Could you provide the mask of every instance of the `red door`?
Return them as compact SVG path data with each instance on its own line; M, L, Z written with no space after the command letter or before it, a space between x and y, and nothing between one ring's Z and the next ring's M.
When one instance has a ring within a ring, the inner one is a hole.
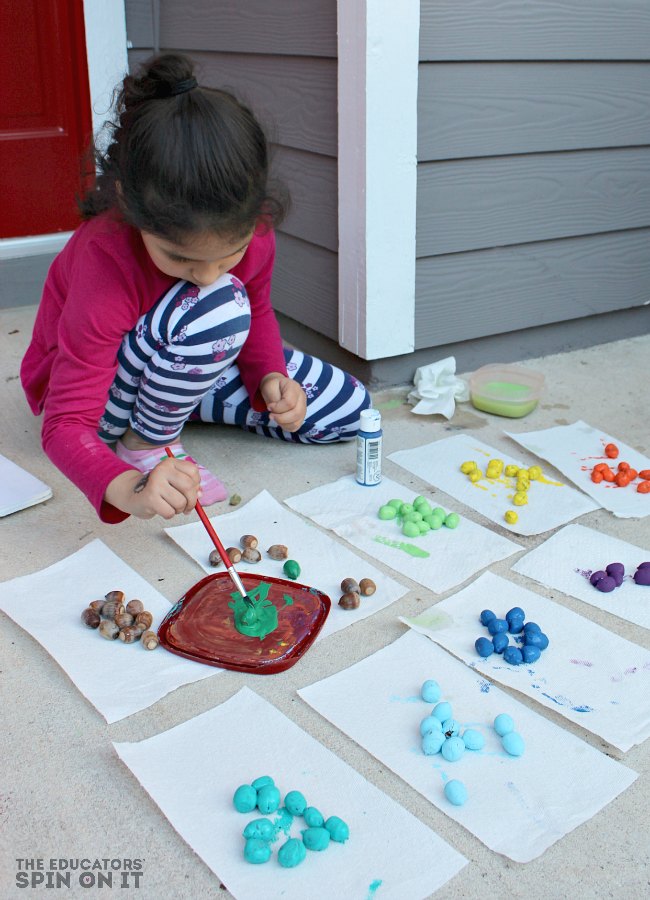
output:
M83 0L0 0L0 238L39 234L74 229L79 221L75 200L82 189L82 157L88 145L92 127L84 30Z

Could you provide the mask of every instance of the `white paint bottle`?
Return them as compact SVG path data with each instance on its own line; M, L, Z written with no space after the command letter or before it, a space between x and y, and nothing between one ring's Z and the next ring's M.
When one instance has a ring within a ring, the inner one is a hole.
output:
M356 479L359 484L367 486L373 486L379 484L381 480L382 442L381 415L378 410L370 408L360 412L360 429L356 437L357 456Z

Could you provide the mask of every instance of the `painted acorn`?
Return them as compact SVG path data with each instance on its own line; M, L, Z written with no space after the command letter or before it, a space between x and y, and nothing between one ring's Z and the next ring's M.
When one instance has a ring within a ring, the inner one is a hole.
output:
M108 640L116 640L118 637L120 629L115 623L115 622L109 619L105 619L99 624L98 631L101 636Z
M251 563L258 563L261 559L261 553L256 548L248 547L243 550L242 555L242 560Z
M142 630L144 631L148 630L151 626L153 619L152 615L148 610L144 610L136 616L134 624Z
M360 587L357 581L353 578L344 578L341 583L340 588L342 593L344 594L352 592L356 593L360 593Z
M270 558L276 560L283 560L288 558L288 549L286 545L278 544L273 544L268 548L267 553Z
M360 604L360 596L357 592L351 591L343 594L339 600L339 605L346 610L350 610L358 608Z
M159 640L157 635L154 631L148 630L143 633L141 638L141 642L146 650L152 650L159 646Z
M95 629L99 627L101 621L101 617L98 611L90 607L88 607L82 612L81 617L82 622L88 627L92 629Z

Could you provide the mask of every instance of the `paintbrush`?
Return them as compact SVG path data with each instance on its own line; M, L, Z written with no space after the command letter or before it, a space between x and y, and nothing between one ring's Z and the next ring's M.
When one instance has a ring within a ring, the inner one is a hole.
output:
M254 608L253 601L248 595L239 575L236 571L232 562L228 556L224 547L202 506L197 499L195 509L223 562L226 567L232 582L240 594L245 603L252 609ZM172 458L176 458L169 447L165 447L166 454Z

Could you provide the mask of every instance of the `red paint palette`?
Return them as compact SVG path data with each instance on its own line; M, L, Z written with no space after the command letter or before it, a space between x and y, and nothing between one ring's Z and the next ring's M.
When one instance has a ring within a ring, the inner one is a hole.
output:
M234 589L228 572L220 572L208 576L190 588L168 613L158 629L160 643L171 652L195 661L218 667L255 674L272 674L284 671L294 665L310 647L325 622L331 606L330 598L316 589L288 580L248 573L240 575L247 593L264 583L269 586L268 599L277 609L279 626L262 640L242 634L235 628L233 610L228 604L233 600Z

